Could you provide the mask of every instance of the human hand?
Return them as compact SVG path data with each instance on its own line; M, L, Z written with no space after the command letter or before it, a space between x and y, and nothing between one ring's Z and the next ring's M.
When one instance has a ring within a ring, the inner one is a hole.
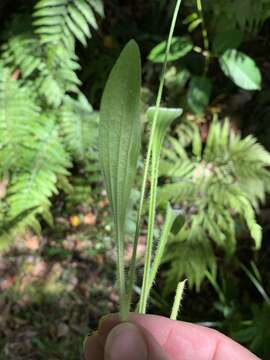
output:
M227 337L216 331L208 328L179 321L173 321L163 317L151 315L143 315L131 314L129 318L129 322L122 323L117 315L108 315L101 321L98 332L87 338L85 346L85 352L86 360L258 360L260 359L243 347Z

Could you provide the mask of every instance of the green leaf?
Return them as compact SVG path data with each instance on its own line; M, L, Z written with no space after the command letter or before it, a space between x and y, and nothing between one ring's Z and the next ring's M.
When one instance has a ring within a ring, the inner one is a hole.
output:
M174 61L179 59L183 57L189 53L193 48L193 44L191 40L187 37L174 37L173 36L171 45L170 52L168 56L168 61ZM148 57L148 59L156 63L163 63L165 60L166 46L167 42L163 41L154 47L151 51Z
M150 281L148 285L148 293L149 293L154 283L155 278L159 268L162 261L163 256L169 237L172 228L177 218L180 214L179 210L174 210L168 203L165 222L163 226L163 229L161 237L159 241L157 249L154 258L153 263L151 268Z
M174 120L182 114L183 110L180 108L164 108L162 107L158 109L158 113L154 140L153 151L156 157L158 157L161 149L166 132L168 128ZM147 116L150 122L153 122L155 116L156 108L157 107L150 107L147 112Z
M229 29L231 30L226 30L222 32L218 32L215 37L213 41L213 52L218 55L219 55L223 54L226 50L231 49L235 49L239 47L243 40L243 33L240 31L236 29Z
M42 0L38 2L35 6L36 9L41 8L45 6L47 7L51 6L55 6L64 5L66 4L66 0Z
M77 0L76 3L77 8L78 8L85 17L90 25L95 29L99 28L98 27L94 14L90 6L83 0Z
M173 66L167 71L166 70L165 79L165 86L170 89L174 90L178 92L186 86L186 84L190 77L190 72L185 68L181 69L177 69L175 68L177 67Z
M184 225L185 223L185 218L183 214L179 211L173 223L171 228L171 232L173 235L177 235Z
M69 16L67 16L66 21L67 25L69 29L78 40L85 46L87 44L85 35L81 29L75 24Z
M189 85L189 87L187 95L187 101L190 108L195 114L201 114L204 112L205 108L209 103L212 88L212 84L208 78L204 77L194 76L196 77L193 77Z
M118 270L118 278L120 289L122 315L125 316L123 308L125 299L125 286L123 256L123 251L124 231L126 216L131 190L135 175L140 146L140 103L141 69L140 54L139 49L135 41L131 40L125 47L113 68L106 84L101 103L99 135L99 153L100 161L105 180L106 189L112 208L115 227L117 246Z
M71 3L68 7L68 11L71 17L78 27L82 30L86 37L90 37L90 32L86 18L83 15L74 4Z
M251 235L255 242L256 249L259 249L261 245L262 239L262 229L260 225L254 222L250 228L250 231Z
M195 127L193 136L192 147L192 151L195 157L199 158L201 157L202 149L202 142L200 132L198 127Z
M125 47L111 72L102 97L100 116L99 141L99 151L102 168L105 178L106 186L111 203L114 211L114 215L120 219L122 224L124 224L125 214L136 169L140 145L140 131L139 106L141 79L141 70L139 49L136 43L132 40Z
M102 0L88 0L89 5L90 4L97 14L98 14L102 17L104 17L104 11L103 4Z
M33 21L33 25L35 26L58 25L62 20L62 16L51 16L53 17L47 16L49 17L44 17L38 18L38 19Z
M259 69L253 59L246 55L234 49L228 50L219 58L220 65L225 75L229 77L235 84L244 89L249 90L260 90L261 86L261 74Z
M189 15L183 20L183 24L186 25L187 25L198 19L198 14L197 12L193 12L193 13Z
M61 6L49 7L45 6L47 7L42 7L38 10L34 12L33 17L39 17L56 16L61 16L64 14L65 14L66 9L65 6Z
M202 22L202 19L200 18L197 19L191 22L189 26L188 25L188 30L189 32L193 32Z

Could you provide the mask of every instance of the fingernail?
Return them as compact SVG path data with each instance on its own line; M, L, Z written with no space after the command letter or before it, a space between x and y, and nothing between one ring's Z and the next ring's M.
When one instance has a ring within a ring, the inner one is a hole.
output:
M122 323L113 328L109 334L105 346L105 360L148 360L148 351L147 346L142 333L136 326L130 323Z

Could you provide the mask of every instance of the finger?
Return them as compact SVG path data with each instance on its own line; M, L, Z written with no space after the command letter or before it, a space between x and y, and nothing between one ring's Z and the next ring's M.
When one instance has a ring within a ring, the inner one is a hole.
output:
M105 360L169 360L169 358L162 349L150 333L146 330L137 325L127 322L116 325L110 332L107 338L105 346Z
M163 317L151 315L143 315L131 314L129 320L147 330L166 353L174 360L228 360L226 359L234 360L238 359L249 360L258 360L258 358L240 345L216 331L208 328L183 322L173 321ZM111 315L104 318L100 325L99 332L105 337L116 324L120 322L118 315Z
M172 321L166 318L152 315L146 317L134 314L131 317L135 323L139 324L148 330L159 342L164 350L175 360L190 360L194 359L201 360L237 360L241 359L246 360L259 360L256 356L240 345L215 330L200 326L178 321Z
M87 337L86 341L85 342L85 360L104 360L104 345L100 339L99 335L98 334L94 334L94 335Z

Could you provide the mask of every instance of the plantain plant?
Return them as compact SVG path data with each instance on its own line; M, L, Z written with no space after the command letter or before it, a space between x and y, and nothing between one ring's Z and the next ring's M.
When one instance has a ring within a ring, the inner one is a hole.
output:
M131 40L124 48L110 74L103 93L101 104L99 136L99 155L106 188L111 207L114 224L114 232L117 250L117 276L120 298L120 312L122 320L127 319L131 306L132 293L135 283L137 246L139 237L142 212L147 188L147 181L150 173L150 179L147 240L144 272L139 303L137 308L140 313L146 312L150 291L161 260L169 233L178 215L169 205L162 235L156 251L155 256L153 256L157 190L157 184L159 169L159 159L166 131L173 121L181 115L182 109L171 109L160 107L161 103L166 67L172 41L173 35L181 0L177 1L166 46L166 50L156 104L147 111L147 116L151 129L142 182L140 200L137 216L136 228L134 236L133 251L129 272L125 271L124 259L126 214L129 206L131 190L134 183L141 142L140 105L141 70L140 51L135 41ZM183 282L178 288L171 317L176 318L184 286Z

